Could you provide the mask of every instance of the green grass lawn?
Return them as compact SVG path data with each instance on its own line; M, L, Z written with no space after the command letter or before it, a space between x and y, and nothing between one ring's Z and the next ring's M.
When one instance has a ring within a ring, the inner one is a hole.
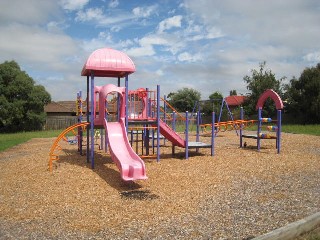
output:
M282 127L282 131L288 133L305 134L320 136L320 124L317 124L313 125L283 125Z
M25 142L33 138L46 138L57 137L62 130L53 130L51 131L40 131L28 132L24 132L5 134L0 134L0 151L3 151L9 148L14 146Z
M28 132L24 132L9 134L0 134L0 152L5 150L16 145L23 143L33 138L47 138L56 137L64 130L54 130L50 131L42 131ZM282 127L282 131L287 133L306 134L320 136L320 124L316 124L318 125L283 125ZM177 131L184 131L184 127L182 126L177 126ZM190 126L190 131L194 131L196 130L195 126ZM252 126L249 130L257 130L256 126Z

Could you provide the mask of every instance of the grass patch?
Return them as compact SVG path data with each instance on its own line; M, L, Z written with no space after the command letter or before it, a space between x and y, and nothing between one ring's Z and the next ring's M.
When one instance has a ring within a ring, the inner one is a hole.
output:
M283 125L282 127L282 131L284 132L291 133L302 134L306 134L320 136L320 124L317 124L313 125Z
M24 132L8 134L0 134L0 152L5 150L16 145L23 143L33 138L47 138L56 137L64 130L53 130L49 131L42 131L28 132ZM320 124L310 125L288 125L286 124L282 126L282 131L287 133L304 134L320 136ZM185 128L185 124L177 124L176 129L177 132L184 132ZM196 126L192 124L188 127L190 131L196 131ZM253 126L245 130L256 130L258 126ZM73 136L72 134L69 135ZM85 130L84 133L85 136Z
M33 138L46 138L57 137L62 130L54 130L50 131L44 131L24 132L14 133L4 134L0 134L0 152L5 150L16 145L23 143Z
M310 125L295 125L285 124L283 125L282 126L282 132L288 133L301 134L306 134L311 135L320 136L320 124ZM254 125L250 127L245 129L246 130L256 131L257 129L257 125ZM266 131L266 127L264 127L268 125L264 125L263 124L262 131ZM267 124L270 125L272 124Z

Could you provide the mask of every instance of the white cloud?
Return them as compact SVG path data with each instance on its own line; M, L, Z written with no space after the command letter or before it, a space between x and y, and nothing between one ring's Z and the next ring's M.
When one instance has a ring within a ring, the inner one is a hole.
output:
M161 33L165 31L175 27L180 28L181 26L182 17L181 15L177 15L166 19L160 22L158 28L158 32Z
M77 50L75 42L68 36L63 34L49 33L40 28L27 26L19 24L13 24L6 26L0 26L0 31L7 34L0 34L0 44L1 60L14 59L20 62L27 63L34 63L41 64L42 68L44 66L57 69L67 68L67 66L63 59L68 56L76 54Z
M151 5L153 6L141 7L137 7L132 10L132 13L136 16L140 18L145 18L150 16L156 11L157 7L157 5Z
M100 21L105 18L103 14L103 11L99 8L89 8L84 11L81 11L77 12L77 15L75 19L77 21L83 22L92 21Z
M32 0L28 1L22 0L0 0L0 24L6 24L14 22L17 22L25 24L41 24L49 19L59 15L59 10L58 6L54 1Z
M60 0L59 3L63 9L71 11L75 11L78 10L83 9L84 6L88 4L89 0Z
M303 60L308 62L312 62L319 63L320 61L320 52L311 52L313 53L309 53L304 56L303 55Z
M155 51L152 45L147 45L139 47L134 47L130 49L127 49L126 52L129 55L135 57L136 57L153 56L155 53Z
M197 62L202 60L202 58L200 54L197 54L193 55L187 52L184 52L178 55L178 60L184 62L184 61L187 62Z
M108 5L110 8L115 8L119 5L119 1L117 0L111 0Z

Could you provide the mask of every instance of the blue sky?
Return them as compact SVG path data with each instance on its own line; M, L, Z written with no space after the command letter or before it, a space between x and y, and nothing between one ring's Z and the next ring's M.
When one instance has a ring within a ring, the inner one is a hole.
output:
M0 62L14 60L39 84L44 85L54 100L75 100L77 91L86 89L86 78L80 76L83 65L90 54L98 48L109 47L125 52L136 64L136 72L129 77L129 89L144 87L155 89L158 83L161 87L161 95L176 91L184 87L193 88L201 92L202 99L206 99L212 92L219 91L226 97L233 88L241 95L247 92L243 77L251 74L250 69L257 69L260 62L267 61L267 65L279 79L285 75L289 80L293 75L298 77L305 67L315 66L320 60L320 1L316 0L238 0L179 0L140 1L127 0L0 0ZM116 84L116 79L99 78L96 83L100 85L111 83Z

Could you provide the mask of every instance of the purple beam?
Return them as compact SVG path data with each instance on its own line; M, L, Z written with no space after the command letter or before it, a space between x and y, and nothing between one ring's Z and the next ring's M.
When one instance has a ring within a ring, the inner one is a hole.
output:
M243 133L242 127L243 129L243 125L241 122L240 127L240 148L244 147L243 146L243 141L242 137ZM241 106L240 111L240 120L243 120L244 118L243 106L242 108Z
M156 100L157 104L157 162L161 161L160 160L160 85L157 85L157 102Z
M258 122L257 137L257 147L258 151L260 151L260 147L261 143L260 137L262 122L261 123L262 113L262 109L260 106L258 109Z
M215 128L214 123L215 125L215 112L212 112L212 121L211 136L212 136L211 139L211 156L214 156L214 150L215 138L215 134L214 132Z
M185 137L185 158L188 159L188 138L189 132L188 134L189 122L188 115L188 111L186 111L186 122Z
M90 123L91 145L90 154L91 164L91 168L94 169L94 111L95 113L94 104L94 73L92 70L91 75L91 103L90 110L91 108Z

